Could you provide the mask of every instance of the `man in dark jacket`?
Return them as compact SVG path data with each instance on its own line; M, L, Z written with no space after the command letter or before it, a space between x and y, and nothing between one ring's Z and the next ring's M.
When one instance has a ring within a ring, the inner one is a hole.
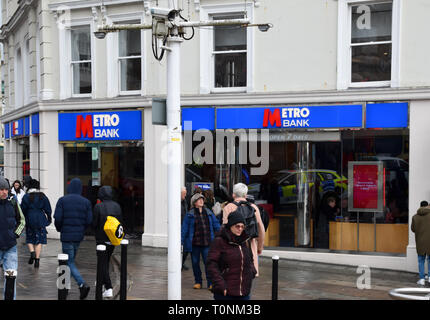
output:
M413 216L412 220L411 229L415 234L416 248L418 256L419 274L420 279L418 280L417 284L423 286L425 285L425 264L426 256L429 263L430 263L430 207L427 202L427 206L423 206L418 209L417 214ZM421 205L425 205L426 203L421 202Z
M3 268L5 271L4 298L6 300L11 300L16 298L15 280L17 275L18 262L17 249L17 243L16 239L20 236L25 226L25 219L17 202L16 198L8 198L9 188L9 183L2 177L0 177L0 258L3 262Z
M104 226L108 216L114 216L122 224L123 221L121 208L119 204L113 200L113 189L109 186L102 186L98 192L98 198L101 202L95 205L92 226L95 230L95 236L97 245L105 245L108 257L107 258L107 264L103 271L103 284L105 287L103 294L103 298L111 298L113 295L112 288L113 288L109 274L109 263L115 247L110 243L109 239L104 230Z
M54 216L56 230L61 233L61 240L63 253L68 255L68 264L71 274L78 284L80 291L80 298L81 300L86 298L90 289L86 284L75 264L74 260L75 260L80 243L83 239L86 228L91 225L92 219L92 210L90 201L82 196L82 184L80 178L73 178L67 188L67 194L59 199L56 205Z

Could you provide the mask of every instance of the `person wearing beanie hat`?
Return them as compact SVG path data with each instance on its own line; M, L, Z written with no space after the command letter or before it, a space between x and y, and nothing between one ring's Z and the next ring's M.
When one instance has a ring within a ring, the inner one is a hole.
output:
M0 258L3 262L3 267L5 274L4 299L7 300L13 300L16 296L16 287L15 285L17 273L17 263L18 259L17 248L17 243L16 239L20 236L25 226L25 219L22 213L21 209L15 196L8 197L9 195L10 187L8 182L4 177L0 177L0 247Z
M228 221L221 230L219 234L212 243L208 254L207 267L213 286L214 300L249 300L253 280L257 272L254 265L253 258L253 254L249 245L250 236L246 233L245 226L245 218L241 213L236 211L229 214Z
M206 267L206 261L210 243L212 242L215 237L215 233L219 231L220 227L218 220L212 211L204 206L204 196L198 192L192 196L190 203L192 207L183 220L181 232L181 242L184 252L191 252L192 266L195 280L194 289L201 289L202 285L202 273L200 267L200 256L201 256ZM212 283L205 267L207 286L210 291L212 287Z

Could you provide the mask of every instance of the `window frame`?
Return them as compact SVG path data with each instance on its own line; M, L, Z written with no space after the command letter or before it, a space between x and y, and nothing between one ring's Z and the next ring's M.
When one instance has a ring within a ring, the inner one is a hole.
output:
M400 11L401 1L397 0L339 0L338 9L338 49L337 72L337 90L343 90L357 88L391 87L394 88L399 87L400 65L399 57L400 29ZM353 45L351 42L351 18L353 5L368 4L378 4L380 3L392 3L392 14L391 41L379 41L374 44L381 44L385 42L391 42L391 80L385 81L353 82L351 78L352 58L352 46L365 45L362 43Z
M145 68L145 32L141 29L141 55L139 56L119 57L119 33L111 33L107 35L107 62L108 84L108 97L140 95L144 95L146 77ZM141 59L141 86L140 90L121 90L120 61L124 59L139 58ZM127 13L123 14L109 15L107 18L107 23L112 24L117 23L126 24L131 22L129 21L137 21L142 24L144 23L145 15L140 13Z
M70 70L71 90L71 97L73 98L92 97L95 88L94 85L94 75L95 77L94 70L95 66L94 61L94 49L93 36L93 32L92 23L83 23L81 24L73 23L70 28L69 50L70 54L69 66ZM91 60L83 60L73 61L71 53L72 29L76 27L81 27L84 26L89 26L90 32L90 44ZM74 93L74 89L73 66L76 64L83 64L86 63L90 63L91 67L91 93L87 93L79 94Z
M247 47L246 51L247 57L247 64L246 87L235 87L215 88L215 64L214 31L212 26L207 28L200 28L200 94L221 93L252 92L254 87L254 40L254 28L247 28ZM220 16L237 15L246 11L246 15L252 23L254 16L254 3L246 3L245 5L243 4L219 5L213 5L201 6L200 13L200 20L212 20L214 16ZM235 50L231 52L238 52L243 50ZM222 52L218 52L215 54L219 54Z

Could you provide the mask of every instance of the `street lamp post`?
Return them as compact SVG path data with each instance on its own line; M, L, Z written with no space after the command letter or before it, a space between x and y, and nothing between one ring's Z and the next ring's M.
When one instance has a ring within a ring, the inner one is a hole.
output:
M250 24L249 19L235 19L211 21L179 21L178 0L173 0L173 8L165 9L155 8L150 12L157 16L157 23L165 24L168 30L167 39L167 46L160 47L167 52L167 99L166 103L167 111L168 149L168 178L167 182L168 186L167 194L168 216L168 300L181 300L181 269L182 263L181 258L180 209L180 191L181 193L180 175L182 163L181 159L182 141L181 115L180 100L180 47L183 40L178 30L188 27L215 26L230 26L234 25L246 27L251 26L257 26L260 31L266 31L273 26L270 24ZM106 25L104 16L102 22L94 34L99 39L103 39L108 32L114 32L122 30L152 29L154 33L154 24Z

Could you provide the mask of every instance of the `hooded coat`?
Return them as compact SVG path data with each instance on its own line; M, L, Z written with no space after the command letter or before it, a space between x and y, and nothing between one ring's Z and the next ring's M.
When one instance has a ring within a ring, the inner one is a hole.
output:
M123 223L122 211L120 206L117 202L113 201L113 189L109 186L102 186L98 192L98 198L102 202L95 205L93 217L92 226L95 230L95 237L97 243L102 243L109 242L109 239L106 234L104 230L104 226L106 222L107 216L112 216L118 219L121 224Z
M79 242L83 240L86 228L91 225L92 219L92 207L90 201L82 196L82 184L80 178L73 178L67 188L67 194L59 199L56 205L54 216L56 230L61 233L61 242Z
M35 229L39 229L44 228L49 225L52 221L51 215L52 211L50 203L48 199L44 194L33 189L30 189L28 193L24 196L21 204L21 208L26 220L26 224L27 228Z
M418 209L417 214L413 216L412 220L411 229L415 234L416 245L417 255L430 255L430 207L422 207Z
M238 237L233 234L225 225L221 230L219 234L212 243L209 250L207 261L207 269L213 285L213 292L219 294L223 295L225 290L227 290L227 295L232 296L246 296L250 294L252 282L257 272L254 266L253 255L250 247L246 244L249 238L245 231Z

